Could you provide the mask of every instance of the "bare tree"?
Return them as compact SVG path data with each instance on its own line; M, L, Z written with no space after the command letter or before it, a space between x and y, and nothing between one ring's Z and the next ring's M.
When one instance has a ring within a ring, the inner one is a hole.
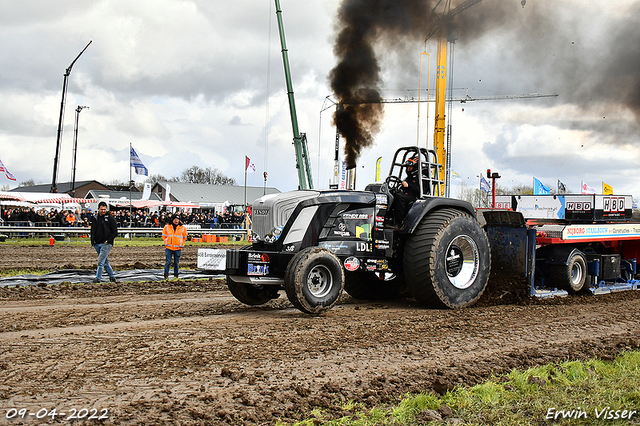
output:
M157 183L160 182L179 182L180 180L179 178L174 176L175 177L167 178L160 174L156 174L154 175L149 175L145 181L146 183L150 183L152 187Z
M180 177L180 182L217 185L237 185L236 179L225 176L221 171L216 168L212 169L208 167L204 169L196 165L195 165L183 171Z
M459 199L467 201L472 204L476 208L483 208L491 206L491 194L483 191L479 188L470 187L463 182L462 183L458 190L457 197ZM496 185L495 189L496 195L533 195L533 187L529 185L517 184L510 188L509 187L501 186L496 181Z
M533 195L534 193L534 189L532 185L518 184L519 185L514 185L511 189L506 191L505 194L514 195ZM554 191L552 190L552 192L556 192Z
M32 179L30 179L23 182L20 182L18 186L21 187L26 187L33 186L35 185L35 181Z
M183 171L179 177L174 176L170 178L168 178L161 174L156 174L148 176L145 182L147 183L151 183L152 186L159 182L179 182L200 184L223 185L238 185L235 179L225 176L221 171L216 168L213 169L209 167L205 168L202 168L196 165L193 165Z
M471 187L462 182L462 183L458 190L458 199L464 200L472 204L476 208L484 208L489 206L489 194L485 192L479 188L475 187Z

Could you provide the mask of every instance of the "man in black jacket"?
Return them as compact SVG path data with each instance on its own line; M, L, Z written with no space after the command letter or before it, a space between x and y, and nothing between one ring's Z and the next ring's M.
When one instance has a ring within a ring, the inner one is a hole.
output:
M98 254L96 277L94 278L93 283L100 283L103 271L105 268L111 282L115 282L116 280L114 272L108 261L108 256L113 246L114 240L117 234L117 227L116 222L113 216L108 214L106 202L101 201L98 206L98 213L91 217L91 233L91 243Z

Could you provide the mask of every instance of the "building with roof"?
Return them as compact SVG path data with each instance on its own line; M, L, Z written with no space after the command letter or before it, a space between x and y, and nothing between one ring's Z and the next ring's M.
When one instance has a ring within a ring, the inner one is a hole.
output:
M59 183L57 184L58 194L67 194L73 197L80 198L89 198L91 197L86 197L87 193L92 190L108 190L112 189L95 180L89 180L85 181L77 181L74 186L71 182ZM51 184L37 184L39 185L27 186L20 186L9 191L10 192L28 192L49 193L51 188ZM75 189L75 194L72 194L72 185Z
M101 199L107 199L112 201L123 200L127 200L131 199L133 201L142 200L143 195L144 194L137 189L133 189L130 193L127 189L126 191L102 190L92 190L88 192L86 198L90 198L98 200ZM159 194L151 193L149 199L153 201L163 201L159 198Z
M75 198L96 201L82 201L84 207L96 210L98 201L104 200L114 208L125 208L129 207L138 208L202 208L222 211L228 206L243 206L245 199L245 186L198 184L179 182L158 182L153 186L147 199L143 201L144 193L135 188L123 190L116 190L95 180L76 182ZM43 203L38 197L47 199L56 195L61 196L71 195L71 183L58 183L59 194L49 194L50 185L46 184L19 187L13 190L0 193L0 199L14 202L18 200ZM246 186L246 201L250 206L256 199L268 194L277 194L282 192L273 187L266 187ZM27 197L26 193L32 197Z
M170 201L193 203L199 205L204 208L209 207L216 207L224 204L231 205L243 205L245 200L245 186L197 184L178 182L158 182L152 188L151 192L159 195L160 199L165 200L168 192ZM266 187L246 186L246 201L250 206L256 199L268 194L277 194L282 192L273 187Z

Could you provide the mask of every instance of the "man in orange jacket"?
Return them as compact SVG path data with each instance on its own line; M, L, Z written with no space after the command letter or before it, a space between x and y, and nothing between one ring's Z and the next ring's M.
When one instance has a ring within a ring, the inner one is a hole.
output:
M164 280L168 279L169 275L169 269L171 264L172 256L174 263L174 277L178 279L179 271L179 261L181 254L181 250L187 238L187 232L186 228L182 223L178 215L174 214L172 217L171 222L167 223L163 229L163 239L165 247L165 253Z

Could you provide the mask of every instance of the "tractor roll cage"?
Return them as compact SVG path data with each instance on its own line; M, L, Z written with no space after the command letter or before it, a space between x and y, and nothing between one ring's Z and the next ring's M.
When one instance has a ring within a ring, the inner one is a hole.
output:
M419 157L418 168L418 173L422 180L422 184L420 187L420 198L442 195L444 188L444 182L439 178L442 165L438 163L437 155L435 150L418 147L405 147L398 149L394 155L390 169L389 176L396 176L401 180L405 180L408 175L406 168L403 164L408 160L416 155Z

